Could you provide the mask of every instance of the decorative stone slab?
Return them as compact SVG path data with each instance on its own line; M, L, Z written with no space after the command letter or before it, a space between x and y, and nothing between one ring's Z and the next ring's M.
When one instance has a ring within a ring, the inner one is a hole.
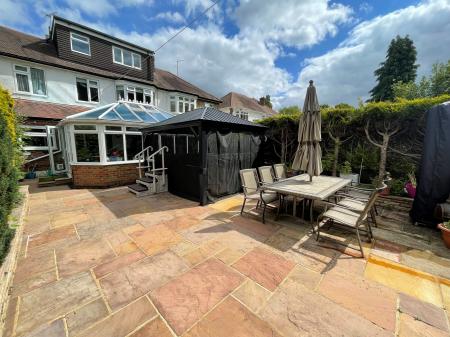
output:
M268 324L255 315L234 299L228 298L212 311L183 336L186 337L257 337L283 337L278 333Z
M401 314L400 317L399 330L398 337L450 337L450 335L447 333L434 327L415 319L407 314Z
M52 242L61 240L66 239L72 237L76 237L75 231L75 227L70 225L70 226L61 227L44 232L36 235L30 236L28 246L30 250L36 247L47 244Z
M150 322L145 325L137 331L128 337L173 337L173 336L166 324L164 323L160 317L157 317Z
M18 284L26 280L31 279L44 272L50 271L54 271L56 275L55 266L54 254L53 250L48 250L35 254L31 254L27 257L18 260L14 277L13 285Z
M282 257L262 248L256 248L232 265L234 268L272 292L276 288L287 275L295 265L293 262L287 260Z
M113 314L87 330L77 337L124 337L138 327L147 321L155 317L157 314L154 308L146 297L142 297L129 305Z
M66 316L66 320L69 333L69 336L74 336L78 334L92 325L96 322L108 315L108 310L103 299L99 298L73 311Z
M322 296L306 288L302 285L288 279L275 293L267 303L266 307L260 312L260 316L285 336L337 336L353 337L370 336L386 337L388 336L393 337L393 333L382 329L371 322L338 305Z
M141 251L136 251L134 252L120 256L112 260L97 266L93 270L96 277L100 278L110 273L133 264L133 263L146 257L146 255Z
M152 299L162 315L178 335L182 334L200 318L214 306L235 289L243 280L242 276L221 262L215 259L210 259L156 290L151 295Z
M46 324L38 328L30 333L25 336L27 337L59 337L66 336L65 330L64 323L62 319L59 319L49 324Z
M130 236L141 249L148 255L153 255L163 251L167 250L171 247L182 241L182 237L174 231L163 225L156 225L141 231L137 231L130 234Z
M160 286L164 283L175 277L188 269L184 261L173 252L168 251L141 260L124 268L118 270L109 274L99 281L109 304L113 310L120 308L137 298Z
M58 317L99 297L100 293L90 273L84 272L72 276L33 290L25 295L21 298L20 309L16 331L19 336L34 329L39 326L48 322Z
M241 285L234 293L233 291L233 296L241 302L245 304L250 310L256 313L263 305L267 300L271 294L271 292L249 279Z
M444 310L435 306L432 304L421 301L415 298L402 293L399 294L400 301L400 305L399 310L403 313L407 314L412 317L437 328L444 331L448 332L447 318Z
M363 278L352 275L345 276L334 272L330 272L325 275L319 286L318 291L336 303L367 319L381 327L390 331L395 331L397 304L397 295L395 291L380 284Z
M319 273L303 267L298 265L297 265L289 275L289 279L291 279L296 282L301 284L307 288L311 290L314 290L320 281L323 275Z
M57 278L55 269L53 268L48 271L37 275L34 275L26 280L20 283L14 284L12 288L12 296L17 296L22 295L36 288L38 288L50 283L56 281Z
M103 240L91 240L89 241L82 241L74 245L56 251L56 258L59 272L61 277L63 277L74 274L81 271L87 270L94 266L98 265L115 258L115 254L107 243Z

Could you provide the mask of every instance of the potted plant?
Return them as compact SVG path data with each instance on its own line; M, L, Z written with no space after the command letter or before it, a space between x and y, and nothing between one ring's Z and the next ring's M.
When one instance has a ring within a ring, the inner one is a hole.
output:
M443 240L446 247L450 249L450 221L448 221L438 224L438 227L441 231Z
M359 183L359 174L353 173L352 174L352 170L351 165L349 161L345 161L343 165L341 165L340 170L340 177L342 178L351 180L351 184L354 185L358 185Z
M405 190L408 195L410 198L414 198L416 193L417 182L414 173L409 173L408 176L409 180L405 185Z

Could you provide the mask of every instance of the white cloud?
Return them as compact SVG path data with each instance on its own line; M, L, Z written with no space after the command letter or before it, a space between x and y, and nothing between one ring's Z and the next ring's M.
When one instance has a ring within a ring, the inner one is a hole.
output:
M158 13L154 18L164 20L170 23L176 23L174 24L184 23L185 21L184 17L178 12L160 12L162 13Z
M10 0L0 0L0 23L4 25L16 26L19 25L26 25L30 23L30 22L26 14L27 13L25 4L16 1Z
M338 25L351 22L352 8L339 4L330 4L328 0L286 0L282 1L264 0L241 0L240 4L233 13L237 23L241 30L241 34L261 36L264 40L295 47L300 48L308 47L316 44L321 41L329 35L334 36L338 30Z
M413 40L417 49L417 62L420 66L418 72L419 77L430 72L432 64L438 61L447 61L450 57L450 0L430 0L416 6L412 6L363 22L354 28L346 39L335 49L328 52L321 56L305 60L306 66L300 71L296 83L286 92L278 95L278 101L282 104L302 104L308 80L313 79L316 83L320 102L334 104L341 102L346 102L356 104L358 97L365 99L369 98L368 92L375 84L374 71L385 58L385 54L391 39L398 35L404 36L408 34Z

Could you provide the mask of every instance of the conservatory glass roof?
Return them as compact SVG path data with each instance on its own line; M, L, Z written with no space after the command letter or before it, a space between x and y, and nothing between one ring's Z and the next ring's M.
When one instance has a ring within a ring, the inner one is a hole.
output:
M162 110L152 105L146 104L122 101L113 103L100 107L95 108L87 111L72 115L66 118L66 120L93 120L116 121L121 121L135 123L155 123L163 121L174 116L173 114Z

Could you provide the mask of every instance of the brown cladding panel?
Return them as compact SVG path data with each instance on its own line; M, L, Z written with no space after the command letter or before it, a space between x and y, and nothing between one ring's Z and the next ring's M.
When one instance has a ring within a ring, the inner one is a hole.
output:
M118 73L127 73L127 75L148 80L152 80L154 67L153 54L150 58L153 60L146 60L147 54L143 53L139 53L141 56L141 63L142 69L140 70L113 63L112 49L113 43L89 34L83 32L79 32L73 29L57 24L55 27L55 33L57 49L59 57L70 61L83 64ZM89 56L74 52L71 49L70 38L70 32L74 32L90 38L90 47L91 55ZM128 49L134 52L134 50Z

